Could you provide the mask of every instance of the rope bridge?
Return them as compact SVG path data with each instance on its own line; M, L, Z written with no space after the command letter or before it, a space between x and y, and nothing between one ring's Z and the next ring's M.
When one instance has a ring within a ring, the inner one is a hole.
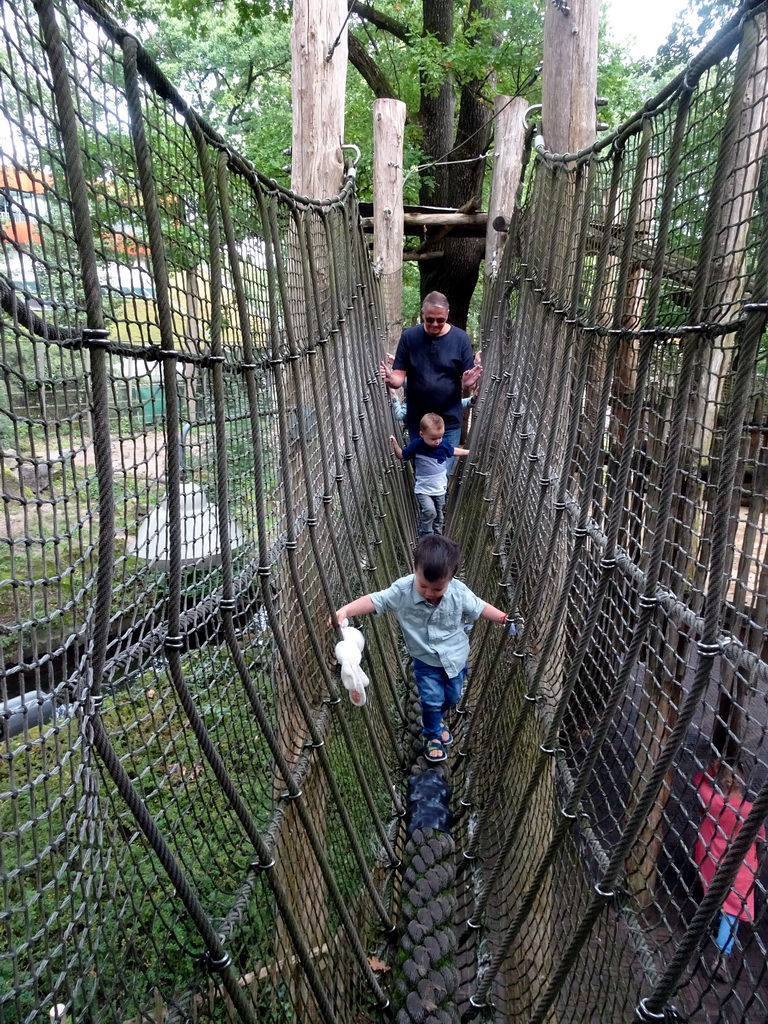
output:
M766 623L768 619L767 211L768 45L765 4L751 2L669 86L591 152L555 157L538 138L502 265L485 290L481 330L485 369L465 462L450 494L448 530L463 547L463 579L516 623L514 634L474 625L471 669L440 787L452 790L450 828L417 821L417 785L436 773L420 756L418 702L396 628L388 618L364 620L368 704L353 708L340 684L327 617L334 608L407 572L417 516L408 475L390 456L391 413L377 373L386 323L357 218L352 168L338 197L321 203L293 195L261 175L191 109L137 42L96 3L9 2L2 7L0 340L4 386L0 415L3 522L0 581L2 693L0 1020L11 1022L398 1022L763 1021L768 1014L766 860L749 881L755 919L741 921L725 981L716 972L712 931L768 812ZM695 778L718 758L743 776L750 805L703 893L693 855L701 814Z

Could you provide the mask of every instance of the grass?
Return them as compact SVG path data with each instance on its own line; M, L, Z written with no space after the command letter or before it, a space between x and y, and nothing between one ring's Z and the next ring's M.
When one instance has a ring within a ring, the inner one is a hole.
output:
M7 741L0 762L0 830L3 835L1 874L4 881L4 926L8 942L0 953L0 1018L38 1021L47 991L66 1001L76 978L81 991L75 1005L96 1009L117 1001L124 1021L151 1005L155 987L168 996L195 985L202 942L154 855L104 771L94 764L88 747L84 746L74 704L54 722ZM198 896L214 921L228 910L254 856L232 816L218 784L191 736L166 673L144 673L105 697L101 714L114 748ZM271 759L240 699L239 686L222 674L229 664L224 651L195 652L185 658L186 677L221 755L261 828L266 824L271 806ZM259 888L247 911L260 933L250 943L268 959L274 925L268 892ZM271 694L269 679L260 671L257 647L248 654L261 688Z
M0 548L0 645L8 662L26 659L31 651L54 649L83 628L84 618L93 601L92 586L97 563L98 491L90 440L78 416L89 422L85 366L77 363L78 355L47 345L42 357L30 341L19 336L8 356L14 365L15 395L12 413L0 411L0 445L15 454L3 463L6 527ZM120 376L143 366L140 360L112 357L111 430L115 455L114 486L118 598L131 605L146 578L146 567L129 552L127 541L165 494L165 456L159 377L150 368L132 378ZM230 511L251 537L255 534L253 470L250 433L246 421L231 421L227 453L230 484ZM114 339L145 345L161 341L153 301L109 293L106 303ZM208 425L191 432L187 474L215 502L216 494L213 427ZM23 484L19 468L21 459L39 458L58 448L77 452L76 461L50 464L50 488L37 490ZM279 525L271 496L277 489L276 471L266 443L264 467L268 530L275 535ZM184 337L184 321L178 313L173 324L177 337ZM232 413L239 413L240 392L231 395ZM54 418L45 423L42 415L45 408ZM190 412L182 399L182 416ZM87 465L82 453L89 450Z

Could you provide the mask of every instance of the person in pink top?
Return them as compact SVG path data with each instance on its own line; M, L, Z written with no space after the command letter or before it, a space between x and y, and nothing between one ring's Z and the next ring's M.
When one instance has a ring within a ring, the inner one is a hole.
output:
M702 818L694 851L694 857L704 891L711 883L717 869L752 808L752 803L746 799L743 780L737 772L719 760L713 760L706 773L698 773L693 780L702 811ZM732 952L740 920L755 921L755 903L754 894L758 865L757 843L765 840L765 829L763 825L737 873L722 905L716 942L719 950L713 973L717 980L727 980L721 972L725 969L725 958Z

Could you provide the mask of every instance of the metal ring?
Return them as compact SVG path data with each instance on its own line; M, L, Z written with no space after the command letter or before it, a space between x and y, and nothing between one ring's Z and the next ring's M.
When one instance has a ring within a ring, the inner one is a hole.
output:
M665 1021L665 1013L656 1014L648 1009L648 997L644 997L640 1001L637 1008L637 1013L643 1015L641 1019L648 1021L649 1020L654 1020Z
M105 328L91 328L83 327L81 335L81 339L82 344L89 348L93 348L100 347L105 348L109 347L110 341L109 342L110 331Z
M688 78L689 73L691 69L693 61L693 56L688 61L685 68L683 82L681 87L687 91L692 91L696 87L690 84Z
M698 653L702 657L709 657L714 658L721 652L721 642L707 643L700 641L696 644Z
M210 970L219 973L221 973L231 965L232 959L230 955L225 952L221 958L217 960L213 958L209 951L206 955L207 960Z

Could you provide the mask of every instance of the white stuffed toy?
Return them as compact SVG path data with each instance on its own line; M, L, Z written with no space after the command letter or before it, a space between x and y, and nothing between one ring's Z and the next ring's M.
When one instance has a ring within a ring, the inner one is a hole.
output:
M355 628L345 625L349 620L345 619L341 629L343 639L336 644L335 649L336 660L341 666L341 678L353 704L357 706L363 706L367 701L365 689L369 683L369 679L361 667L362 652L365 645L363 634Z

